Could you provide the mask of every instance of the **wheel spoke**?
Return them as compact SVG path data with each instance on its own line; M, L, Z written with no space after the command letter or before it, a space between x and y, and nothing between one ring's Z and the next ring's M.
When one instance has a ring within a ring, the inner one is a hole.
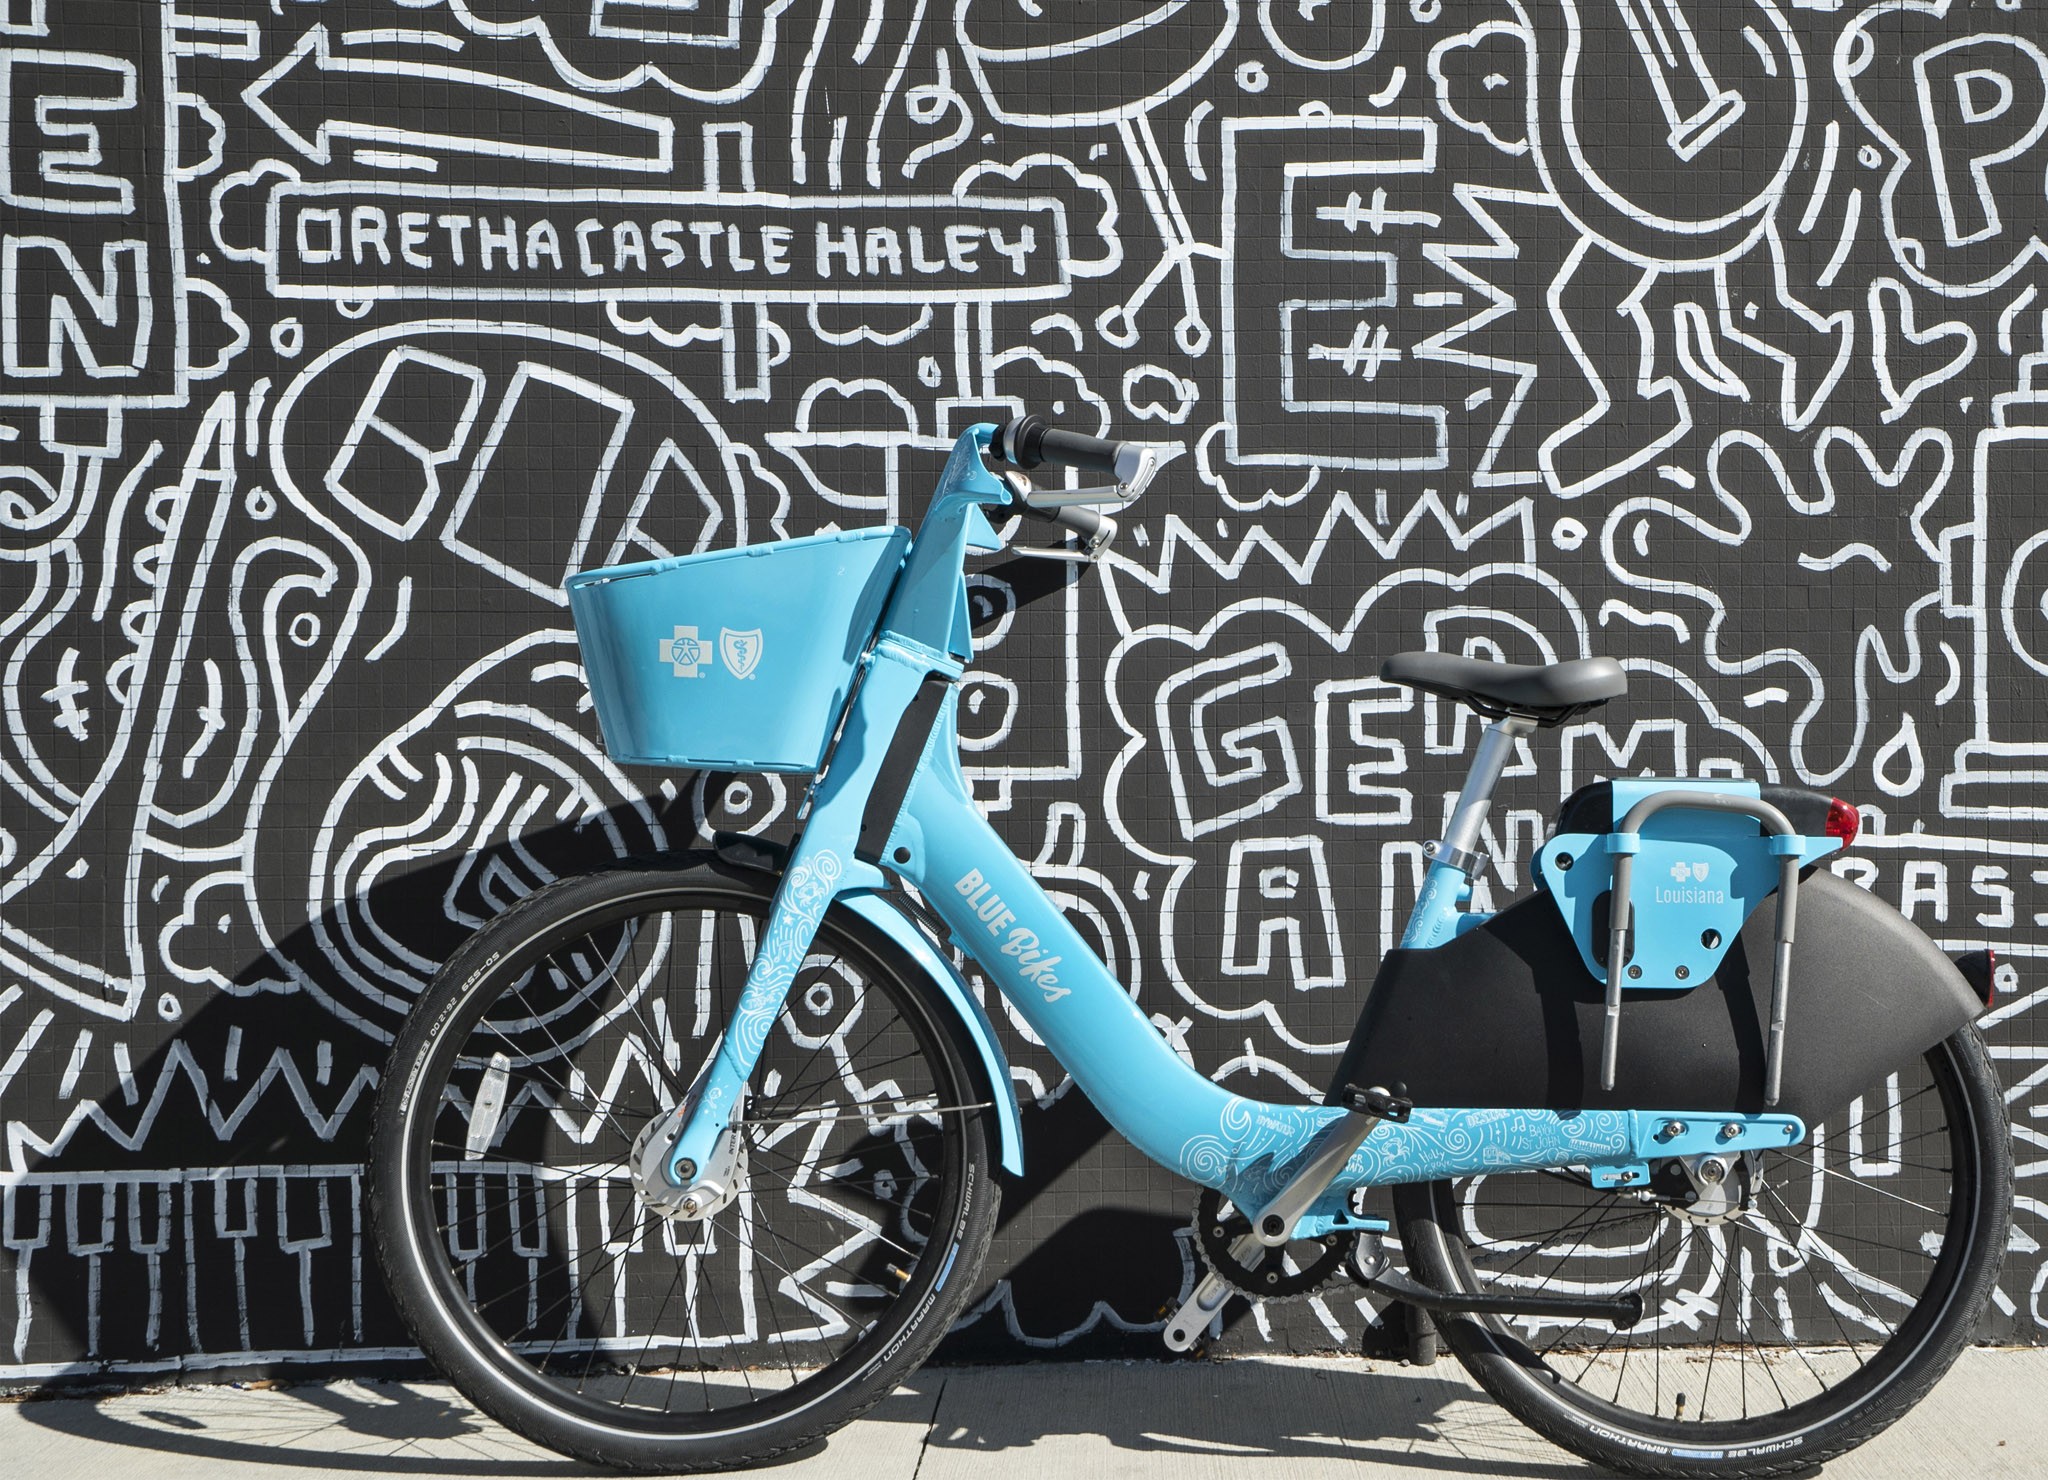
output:
M1853 1147L1847 1116L1820 1124L1808 1145L1747 1158L1735 1212L1693 1215L1694 1196L1673 1197L1675 1167L1657 1170L1650 1190L1600 1190L1566 1172L1491 1173L1431 1194L1442 1238L1421 1238L1419 1275L1452 1288L1569 1295L1634 1290L1646 1301L1642 1322L1630 1329L1535 1316L1474 1317L1494 1333L1492 1343L1466 1355L1501 1374L1489 1383L1513 1409L1524 1386L1533 1405L1562 1401L1594 1431L1625 1432L1678 1446L1762 1442L1858 1410L1842 1385L1889 1381L1920 1358L1921 1344L1904 1340L1912 1313L1955 1285L1963 1259L1993 1257L1967 1238L1957 1188L1980 1185L2004 1144L1973 1133L1975 1122L1956 1114L1967 1090L1960 1050L1943 1044L1928 1053L1925 1069L1904 1070L1855 1117Z
M946 1250L937 1232L960 1225L967 1159L986 1155L970 1117L993 1106L909 983L826 933L805 959L805 991L828 979L836 996L793 996L765 1045L739 1124L747 1141L741 1203L703 1223L666 1222L643 1204L623 1149L683 1092L664 1052L709 1040L729 1017L735 985L723 979L731 945L762 937L767 900L735 912L730 893L706 902L639 890L618 906L570 916L463 983L464 1005L444 1015L441 1079L421 1082L409 1113L421 1166L413 1242L439 1266L426 1272L444 1302L467 1313L567 1411L595 1407L688 1432L755 1424L791 1393L845 1383L872 1364L929 1294ZM470 1156L464 1129L494 1052L515 1062L491 1145ZM789 1399L790 1411L810 1411L811 1399Z

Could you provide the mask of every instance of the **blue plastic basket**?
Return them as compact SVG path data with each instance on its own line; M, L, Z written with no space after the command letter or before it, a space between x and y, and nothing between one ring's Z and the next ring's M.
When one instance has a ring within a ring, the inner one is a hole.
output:
M911 542L906 529L888 528L802 539L582 572L565 583L591 690L609 755L620 762L694 768L796 773L816 772L850 695L856 671Z

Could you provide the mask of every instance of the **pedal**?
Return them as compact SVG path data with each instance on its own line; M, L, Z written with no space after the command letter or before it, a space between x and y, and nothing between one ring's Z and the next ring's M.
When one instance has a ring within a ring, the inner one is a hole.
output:
M1346 1109L1355 1113L1367 1114L1398 1123L1408 1123L1413 1109L1412 1101L1397 1092L1405 1086L1396 1085L1394 1092L1378 1087L1363 1090L1354 1085L1346 1085L1339 1093L1338 1102Z

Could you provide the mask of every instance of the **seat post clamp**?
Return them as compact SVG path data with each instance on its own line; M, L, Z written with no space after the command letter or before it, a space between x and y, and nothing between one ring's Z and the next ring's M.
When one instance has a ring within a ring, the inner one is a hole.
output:
M1483 869L1487 860L1483 854L1456 847L1441 841L1434 841L1423 844L1424 855L1433 863L1441 863L1458 870L1470 877L1476 878Z

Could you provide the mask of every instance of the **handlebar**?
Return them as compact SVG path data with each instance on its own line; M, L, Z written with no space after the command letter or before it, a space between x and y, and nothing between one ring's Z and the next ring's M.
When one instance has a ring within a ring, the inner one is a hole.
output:
M1116 476L1127 444L1061 429L1037 415L1024 415L1000 426L991 440L990 453L1000 460L1027 470L1049 463Z
M1118 533L1115 519L1091 506L1110 505L1121 508L1139 496L1158 468L1156 452L1148 444L1110 440L1061 429L1035 415L1023 415L996 428L988 443L989 458L1021 470L1004 476L1019 512L1050 522L1080 538L1080 551L1024 551L1067 559L1092 559L1108 547ZM1034 492L1020 472L1050 464L1106 475L1112 482L1105 486Z

